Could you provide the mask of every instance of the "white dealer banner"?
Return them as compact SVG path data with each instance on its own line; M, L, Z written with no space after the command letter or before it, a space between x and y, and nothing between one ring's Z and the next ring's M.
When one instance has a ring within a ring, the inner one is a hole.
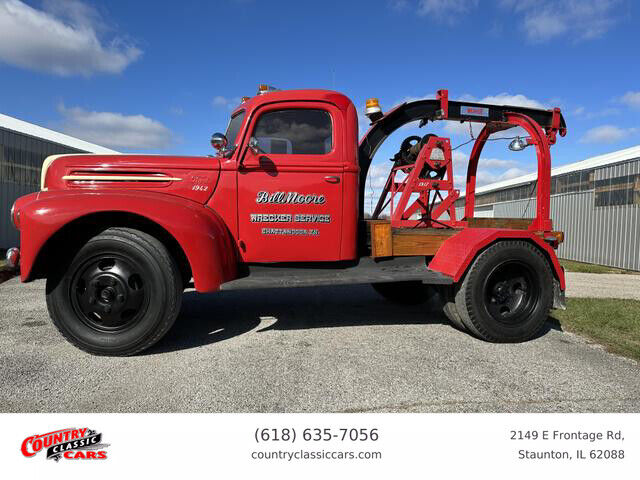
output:
M4 478L149 478L153 475L182 478L248 478L353 478L515 478L633 478L640 470L640 414L220 414L1 414L0 459Z

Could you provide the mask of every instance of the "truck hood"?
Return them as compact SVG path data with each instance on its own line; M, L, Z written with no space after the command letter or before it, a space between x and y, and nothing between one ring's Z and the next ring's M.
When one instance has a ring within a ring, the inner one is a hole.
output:
M49 156L43 164L41 176L41 190L82 190L115 189L154 191L187 198L204 204L214 191L220 173L220 160L215 157L189 157L175 156L69 154Z

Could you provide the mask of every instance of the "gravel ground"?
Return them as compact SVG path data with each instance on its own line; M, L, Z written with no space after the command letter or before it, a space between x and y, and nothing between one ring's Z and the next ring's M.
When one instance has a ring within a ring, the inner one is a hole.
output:
M566 294L568 297L591 298L612 298L633 299L640 300L640 275L614 274L598 274L588 273L566 272L566 279L567 287Z
M227 292L207 295L185 292L182 313L174 328L151 352L130 358L107 358L88 355L67 344L53 327L46 312L43 280L23 285L13 278L0 287L0 412L338 412L387 411L400 412L555 411L640 412L640 364L613 355L579 337L558 330L552 323L539 338L522 344L496 345L482 342L448 326L435 304L404 308L386 302L368 286L335 287Z

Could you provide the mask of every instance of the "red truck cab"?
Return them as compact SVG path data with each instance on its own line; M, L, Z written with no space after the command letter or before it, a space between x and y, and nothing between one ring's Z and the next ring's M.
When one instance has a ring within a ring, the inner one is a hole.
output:
M249 99L233 111L227 134L227 140L231 146L221 157L221 174L218 185L207 205L221 214L233 234L242 262L324 262L355 259L358 216L358 124L356 108L347 97L335 92L320 90L275 91ZM243 148L252 138L257 142L256 148Z
M567 131L560 111L449 101L447 91L439 91L436 99L404 103L383 115L376 100L366 103L371 127L359 142L357 109L345 95L327 90L278 91L263 87L255 97L245 99L232 113L226 134L213 134L216 156L191 157L139 155L57 155L44 160L40 192L18 198L10 215L21 234L21 248L9 251L8 262L19 267L22 281L47 278L47 305L54 324L70 342L94 355L131 355L146 349L163 337L179 315L183 290L192 284L199 293L231 289L312 286L369 283L382 295L396 302L418 303L438 291L446 314L455 326L487 341L523 341L538 333L551 307L563 308L564 274L553 251L564 236L553 230L549 213L551 145ZM512 144L516 150L534 146L538 157L537 215L532 219L473 219L475 174L482 147L491 134L516 126L522 127L528 135ZM393 131L418 119L424 125L441 119L484 123L471 154L467 176L465 217L457 220L453 203L459 192L454 188L449 140L430 134L405 139L395 157L389 179L372 219L364 217L365 178L375 152ZM387 204L391 209L391 219L380 217Z

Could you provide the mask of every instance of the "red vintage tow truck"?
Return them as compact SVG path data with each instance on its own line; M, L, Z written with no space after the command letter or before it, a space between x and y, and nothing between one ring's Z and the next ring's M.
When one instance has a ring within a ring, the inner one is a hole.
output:
M218 155L198 157L131 155L59 155L46 158L42 168L41 191L17 199L10 217L21 233L21 246L8 252L9 263L19 267L22 282L46 277L46 303L55 326L73 345L97 355L131 355L148 348L164 336L179 315L183 290L192 283L198 292L240 289L371 283L381 295L397 302L415 303L426 299L435 288L442 298L446 315L455 326L489 342L517 342L529 339L541 329L551 308L564 308L565 277L554 250L563 239L563 233L553 230L550 216L550 146L567 131L560 109L546 110L448 100L447 90L439 90L436 98L404 103L384 114L375 98L367 101L366 112L372 127L358 142L358 116L353 102L338 92L322 90L279 91L263 85L256 96L244 100L232 113L226 134L214 134L211 141ZM519 126L527 133L510 144L513 151L534 145L539 160L535 219L474 219L475 179L480 153L491 134ZM450 140L430 134L405 139L395 157L384 191L371 219L364 218L364 185L373 156L388 136L402 126L419 120L421 126L443 119L484 124L469 157L464 218L456 218L454 203L460 194L454 187ZM390 219L379 218L388 208Z

